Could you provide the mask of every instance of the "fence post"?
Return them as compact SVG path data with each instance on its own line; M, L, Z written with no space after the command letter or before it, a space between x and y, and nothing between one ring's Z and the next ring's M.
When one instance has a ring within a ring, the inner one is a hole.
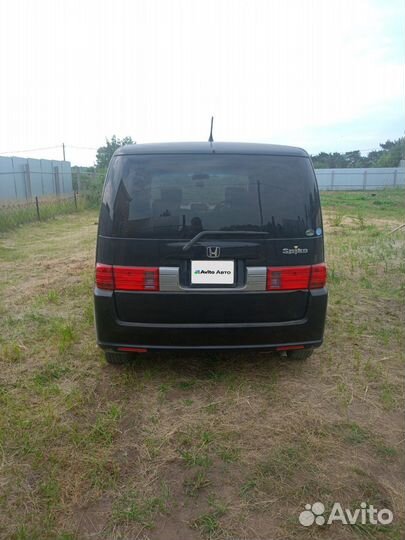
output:
M397 175L398 171L399 170L395 169L394 174L393 186L396 187L397 183Z
M35 200L37 216L39 222L41 220L40 217L39 203L38 198L39 197L35 196Z
M61 167L60 175L62 187L62 193L65 193L64 174L65 175L63 168Z
M334 188L334 182L335 172L336 171L332 170L331 177L331 189L333 192Z
M367 186L367 170L364 170L363 175L363 190L366 190Z
M60 185L59 168L56 166L54 166L54 173L53 171L54 181L55 195L59 196L60 194Z
M78 167L77 174L77 188L78 192L81 192L81 171L80 167Z
M74 200L75 208L77 211L77 200L76 191L74 191Z
M32 199L31 179L29 163L26 163L24 167L25 171L25 185L26 199Z
M43 169L43 164L41 159L40 164L40 172L41 190L41 195L43 196L45 195L44 178L44 174L46 174L46 173Z

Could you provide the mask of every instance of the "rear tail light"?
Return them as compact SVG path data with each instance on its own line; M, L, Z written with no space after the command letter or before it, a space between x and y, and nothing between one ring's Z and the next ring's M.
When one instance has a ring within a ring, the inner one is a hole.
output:
M267 290L288 290L307 289L308 287L311 270L311 266L296 266L294 267L269 267L267 271Z
M153 267L141 267L115 266L97 263L96 268L96 286L101 289L107 290L130 291L159 291L159 268ZM325 263L301 266L277 267L267 267L267 284L266 289L269 291L279 291L317 289L325 287L327 275L327 269Z
M115 290L130 291L155 291L159 290L159 273L158 268L140 267L113 266L113 270L115 286Z
M326 285L327 277L327 269L326 264L323 263L312 266L310 282L309 287L311 289L315 289L322 288Z
M324 287L326 282L326 266L323 262L322 264L301 266L281 267L267 267L267 290L272 291L303 290L301 289L315 289Z
M159 291L159 268L141 267L117 266L108 265L97 263L96 268L96 286L101 289L107 290L130 291Z
M96 265L95 279L96 285L99 289L110 290L114 289L113 266L109 265L98 263Z

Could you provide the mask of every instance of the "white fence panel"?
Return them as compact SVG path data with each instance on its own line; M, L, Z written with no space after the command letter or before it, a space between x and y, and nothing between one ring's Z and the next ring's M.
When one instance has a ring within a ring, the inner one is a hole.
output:
M42 160L18 157L6 157L0 156L0 200L30 200L35 197L73 193L72 179L72 175L70 162L62 161Z
M405 168L398 167L396 168L364 168L320 169L315 170L320 190L373 190L394 187L405 187Z

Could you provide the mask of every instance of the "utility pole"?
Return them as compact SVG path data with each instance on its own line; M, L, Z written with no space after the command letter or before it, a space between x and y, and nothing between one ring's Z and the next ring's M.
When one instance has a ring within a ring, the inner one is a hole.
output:
M65 159L65 145L66 144L62 143L63 155L63 161L67 161Z

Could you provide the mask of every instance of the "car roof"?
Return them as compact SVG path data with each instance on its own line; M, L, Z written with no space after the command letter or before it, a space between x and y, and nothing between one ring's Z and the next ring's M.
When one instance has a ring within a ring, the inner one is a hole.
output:
M159 143L137 144L122 146L115 151L114 155L158 154L210 154L214 153L223 154L241 154L264 155L280 155L291 156L308 157L308 153L304 149L291 146L268 144L228 142L173 142L169 143Z

